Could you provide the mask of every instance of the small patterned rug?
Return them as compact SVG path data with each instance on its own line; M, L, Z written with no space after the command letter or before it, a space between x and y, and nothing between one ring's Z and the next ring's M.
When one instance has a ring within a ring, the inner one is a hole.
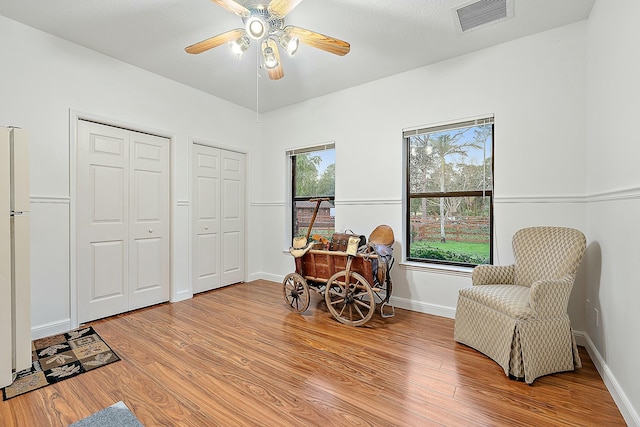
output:
M97 368L121 360L116 354L90 326L62 334L39 339L32 341L32 367L18 373L15 381L9 386L2 388L3 401L17 396L78 375Z

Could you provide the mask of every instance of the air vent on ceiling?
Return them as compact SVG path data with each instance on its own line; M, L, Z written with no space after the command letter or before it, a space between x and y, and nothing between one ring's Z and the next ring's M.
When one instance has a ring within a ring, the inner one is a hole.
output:
M479 0L456 9L456 13L460 24L460 27L463 32L497 21L502 20L509 17L507 4L507 0Z

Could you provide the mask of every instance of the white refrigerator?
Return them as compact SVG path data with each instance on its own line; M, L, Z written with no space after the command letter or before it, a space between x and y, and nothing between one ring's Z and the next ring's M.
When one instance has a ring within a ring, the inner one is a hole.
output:
M30 257L29 242L30 238L29 225L30 196L29 187L29 141L27 132L23 129L7 127L0 127L0 388L11 384L16 372L29 368L31 364L30 266Z

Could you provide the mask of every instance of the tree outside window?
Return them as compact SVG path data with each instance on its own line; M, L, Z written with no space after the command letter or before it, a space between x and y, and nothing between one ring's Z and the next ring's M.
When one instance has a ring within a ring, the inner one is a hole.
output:
M491 263L492 244L493 134L493 117L441 126L436 126L405 132L407 178L406 215L408 240L406 258L410 260L468 266Z
M335 149L333 145L323 146L324 147L297 151L289 154L291 158L292 182L292 236L306 236L316 204L310 200L316 198L328 198L329 202L322 202L318 211L311 234L318 234L328 238L335 232L334 202L335 198Z

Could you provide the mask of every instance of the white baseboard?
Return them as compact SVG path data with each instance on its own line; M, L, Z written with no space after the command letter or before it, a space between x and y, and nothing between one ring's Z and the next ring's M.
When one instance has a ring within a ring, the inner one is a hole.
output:
M633 427L640 427L640 417L638 411L639 408L634 408L633 404L626 395L615 377L609 368L589 336L585 332L579 331L574 331L577 343L584 346L589 354L591 359L603 380L607 388L619 409L628 426Z
M582 331L573 330L574 340L575 338L577 346L582 346L586 348L588 345L586 336L587 336L586 332Z
M31 328L31 339L33 340L54 335L63 333L68 332L73 329L71 325L71 319L63 319L63 320L35 326Z
M284 279L285 276L261 272L257 273L249 274L248 281L263 280L271 281L276 282L282 283Z
M455 318L455 308L433 304L392 296L390 299L390 303L395 307L401 308L413 311L449 318Z
M390 300L391 305L395 307L428 314L449 318L455 318L455 308L406 299L392 296ZM249 275L249 281L260 280L266 280L280 283L284 280L284 276L260 272Z

